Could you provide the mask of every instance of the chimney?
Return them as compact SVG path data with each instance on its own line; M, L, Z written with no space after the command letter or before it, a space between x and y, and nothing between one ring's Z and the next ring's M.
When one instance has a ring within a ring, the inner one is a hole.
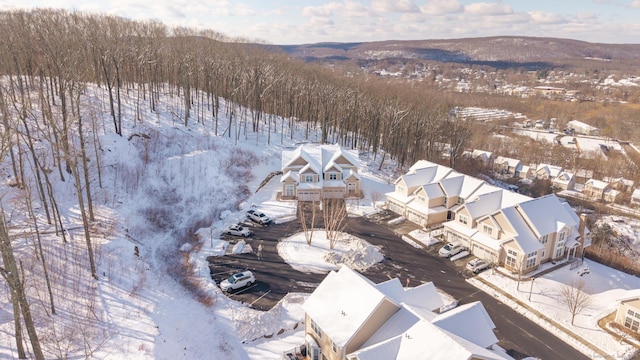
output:
M587 216L584 212L579 215L580 220L578 229L580 242L584 250L584 247L589 246L589 242L587 242L586 235L586 226Z

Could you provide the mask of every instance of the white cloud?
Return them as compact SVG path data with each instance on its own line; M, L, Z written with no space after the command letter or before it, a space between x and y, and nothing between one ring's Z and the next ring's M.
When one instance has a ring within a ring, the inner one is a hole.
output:
M567 22L565 18L557 14L538 11L530 12L531 19L536 23L549 24L558 24Z
M465 6L465 13L477 15L501 15L513 13L513 9L507 5L503 5L499 3L493 3L480 2L476 3L473 3Z
M455 13L461 13L464 9L463 5L457 0L429 0L419 9L424 13L430 15L441 15Z
M630 5L631 8L640 8L640 0L633 0Z
M397 13L418 12L420 11L417 5L410 0L371 0L371 8L375 11L385 13Z

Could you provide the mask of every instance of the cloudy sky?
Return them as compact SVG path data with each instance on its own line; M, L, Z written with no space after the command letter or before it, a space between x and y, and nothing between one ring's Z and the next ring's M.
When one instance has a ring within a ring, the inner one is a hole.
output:
M297 44L332 41L339 42L352 42L386 40L440 39L502 35L558 37L594 42L615 43L640 43L640 0L455 0L199 0L39 0L0 0L0 10L36 7L50 7L89 12L107 13L137 20L155 19L169 25L211 29L230 36L261 40L275 44Z

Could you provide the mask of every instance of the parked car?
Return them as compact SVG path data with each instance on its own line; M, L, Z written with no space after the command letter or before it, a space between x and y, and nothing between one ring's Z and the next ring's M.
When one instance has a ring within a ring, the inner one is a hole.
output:
M247 211L247 218L251 220L260 224L265 225L271 222L271 219L266 215L262 212L256 209L251 209Z
M458 244L448 243L439 250L439 254L440 256L448 258L457 254L463 251L464 249L463 245Z
M253 284L256 280L254 276L251 271L242 271L244 272L235 273L228 278L224 280L220 283L220 287L223 291L227 292L232 290L236 290L249 285Z
M590 273L590 269L587 264L577 270L577 274L580 276L582 276Z
M467 263L466 268L476 274L477 274L489 268L491 266L487 262L479 258L476 258Z
M250 230L249 229L238 224L235 224L228 227L224 230L224 233L227 234L236 236L247 237L251 235L252 234Z

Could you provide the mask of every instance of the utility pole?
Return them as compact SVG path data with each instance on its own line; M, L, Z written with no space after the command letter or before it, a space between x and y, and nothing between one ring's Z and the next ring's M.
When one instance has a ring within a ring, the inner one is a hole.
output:
M531 301L531 297L532 293L533 284L536 278L534 277L532 277L531 280L530 290L528 300Z

